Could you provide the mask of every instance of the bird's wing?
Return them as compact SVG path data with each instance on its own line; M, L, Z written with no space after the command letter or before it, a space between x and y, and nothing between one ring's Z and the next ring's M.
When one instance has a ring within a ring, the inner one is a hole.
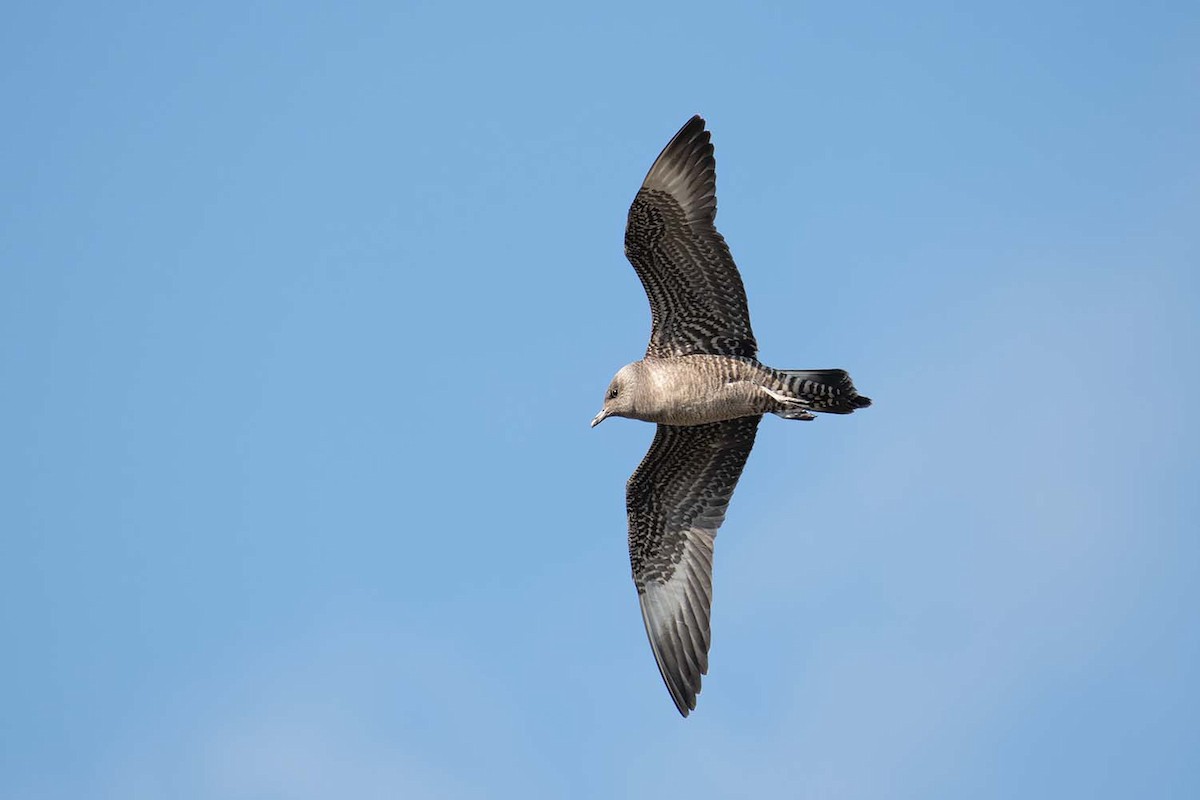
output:
M715 227L716 203L714 150L702 118L695 115L674 137L653 164L629 210L625 239L625 252L643 284L651 306L652 330L647 356L669 357L700 353L755 357L757 348L751 328L743 284L726 243Z
M630 556L645 626L660 672L680 713L685 716L694 708L702 674L706 674L709 647L713 543L754 441L760 415L697 426L659 426L649 451L627 484L627 502Z

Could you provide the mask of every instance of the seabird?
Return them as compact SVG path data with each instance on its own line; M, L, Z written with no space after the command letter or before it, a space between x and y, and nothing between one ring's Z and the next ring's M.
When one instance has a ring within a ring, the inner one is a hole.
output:
M626 485L628 539L632 570L645 626L660 673L681 715L693 711L709 661L712 558L714 539L754 441L759 422L764 412L795 420L814 420L813 412L847 414L872 403L857 392L845 370L776 370L759 363L742 280L725 242L714 226L716 207L714 150L703 118L694 115L656 158L628 212L624 252L640 278L651 305L652 329L645 357L620 369L607 389L602 410L591 422L593 427L608 417L626 417L658 424L650 449Z

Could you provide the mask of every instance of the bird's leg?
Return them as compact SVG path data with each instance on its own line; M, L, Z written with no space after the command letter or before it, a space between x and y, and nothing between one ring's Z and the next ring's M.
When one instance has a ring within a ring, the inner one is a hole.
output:
M815 416L804 408L802 401L782 395L764 386L758 385L759 389L784 407L771 412L784 418L808 421L815 420Z

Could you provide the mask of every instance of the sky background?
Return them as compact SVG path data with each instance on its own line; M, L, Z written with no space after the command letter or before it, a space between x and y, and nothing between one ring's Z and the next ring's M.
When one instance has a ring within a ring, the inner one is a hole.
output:
M1200 390L1200 13L1194 3L831 4L41 3L8 7L0 38L0 795L8 800L611 797L1010 798L1200 797L1200 478L1195 400ZM624 483L646 450L653 426L619 419L588 429L613 372L645 350L649 308L621 248L626 209L654 157L692 113L707 117L716 147L721 228L743 273L763 361L782 368L847 367L874 407L805 424L767 418L717 543L711 667L696 713L681 720L660 681L640 620L625 544Z

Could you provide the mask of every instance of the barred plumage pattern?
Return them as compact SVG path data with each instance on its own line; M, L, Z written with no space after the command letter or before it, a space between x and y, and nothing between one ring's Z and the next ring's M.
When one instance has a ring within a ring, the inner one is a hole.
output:
M696 115L676 135L655 161L629 211L625 237L625 252L643 284L651 306L652 328L647 357L666 357L700 353L755 357L758 348L751 329L744 286L725 240L715 228L716 203L714 150L702 119Z
M708 671L713 541L751 449L761 417L755 416L696 426L659 425L651 448L628 482L629 551L643 619L660 672L680 712L685 715L694 707L702 676Z
M646 358L617 373L596 424L610 414L659 422L651 447L626 486L630 560L646 629L661 674L682 716L694 708L708 664L713 544L752 446L762 413L772 413L790 419L814 419L810 411L846 414L871 403L858 394L844 370L775 370L759 363L742 281L724 239L715 229L716 200L714 151L702 117L690 119L656 159L629 210L625 239L625 253L639 276L650 303L652 324Z

